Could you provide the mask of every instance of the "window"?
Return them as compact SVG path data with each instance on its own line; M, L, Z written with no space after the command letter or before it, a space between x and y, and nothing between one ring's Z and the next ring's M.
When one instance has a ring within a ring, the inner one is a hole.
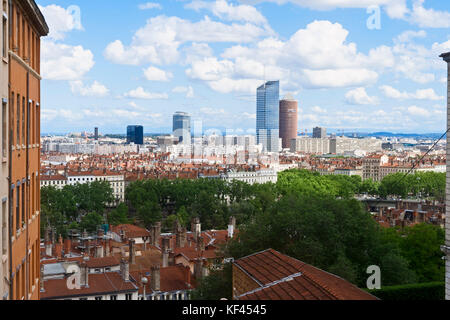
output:
M25 114L26 116L25 110L26 100L25 102L25 97L22 97L22 145L25 145Z
M126 294L126 300L132 300L132 294Z
M16 198L16 230L19 230L20 228L20 186L17 187Z
M7 213L6 201L2 203L2 253L3 255L7 254L7 225L6 221Z
M7 105L6 101L3 101L2 106L2 156L3 158L7 158Z
M7 17L5 12L3 12L2 23L2 57L6 59L8 55L8 42L7 25Z
M110 298L110 300L117 300L117 295L111 295Z
M99 297L95 297L95 300L99 301L104 299L103 298L102 296L97 296Z
M17 111L17 117L16 121L17 125L17 134L16 132L17 137L16 144L19 145L20 145L20 96L21 95L17 94L17 108L16 113Z

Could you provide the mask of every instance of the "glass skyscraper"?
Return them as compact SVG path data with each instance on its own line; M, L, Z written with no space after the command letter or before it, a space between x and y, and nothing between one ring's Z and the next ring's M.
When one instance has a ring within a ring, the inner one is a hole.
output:
M279 152L279 81L269 81L257 89L257 125L256 129L257 133L257 143L263 145L263 151L270 152Z
M144 132L143 126L134 125L132 126L128 126L127 129L127 143L133 143L137 145L143 145L144 143Z
M188 113L182 112L176 112L173 117L173 134L174 136L179 138L179 143L190 144L191 142L191 117Z

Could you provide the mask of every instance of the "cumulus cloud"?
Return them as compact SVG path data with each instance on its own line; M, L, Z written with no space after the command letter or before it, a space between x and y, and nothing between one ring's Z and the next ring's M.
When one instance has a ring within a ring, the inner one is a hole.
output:
M64 39L67 32L74 30L83 30L80 19L80 14L75 7L70 7L66 9L57 5L52 4L44 7L39 5L39 8L44 16L47 23L49 27L49 31L48 38L56 40L60 40Z
M146 91L143 87L138 87L138 88L131 90L123 95L126 96L124 97L139 99L144 99L148 100L155 99L168 99L168 95L165 93L154 93Z
M78 80L79 81L71 81L70 84L72 93L77 94L83 96L88 96L103 97L109 94L109 89L105 86L99 82L95 81L89 86L85 86L82 81Z
M376 97L372 97L368 95L365 89L366 88L361 87L348 91L345 96L346 102L350 104L361 105L373 105L378 103L378 99Z
M225 0L207 1L195 0L185 6L185 8L193 9L198 11L202 9L208 10L218 17L223 20L230 21L239 21L250 22L256 24L268 25L267 19L254 7L249 5L234 5Z
M430 112L427 110L423 108L416 106L411 106L407 108L407 112L413 116L424 117L428 117L430 116Z
M194 90L192 86L185 87L181 86L180 86L173 88L172 92L177 93L184 93L186 94L186 98L193 98L195 97Z
M399 91L399 90L387 85L382 85L380 89L386 97L394 99L406 99L429 100L442 100L446 98L443 96L438 96L435 91L431 88L425 89L418 89L415 93L411 93L403 91L403 92Z
M207 16L202 20L198 22L193 22L176 17L157 16L148 20L145 26L140 29L136 32L130 45L126 46L119 40L114 41L107 46L104 52L105 57L109 60L118 64L139 65L145 63L150 63L160 65L173 63L177 62L180 57L179 47L184 43L197 42L217 42L248 43L268 34L268 30L262 27L250 23L240 24L238 23L226 24L212 20Z
M155 67L151 66L143 71L146 79L150 81L160 81L165 82L170 81L170 80L173 76L173 74L171 73Z
M42 41L42 75L44 79L53 80L80 80L87 72L91 70L95 63L93 53L89 50L85 49L81 46L74 46L58 43L51 41Z

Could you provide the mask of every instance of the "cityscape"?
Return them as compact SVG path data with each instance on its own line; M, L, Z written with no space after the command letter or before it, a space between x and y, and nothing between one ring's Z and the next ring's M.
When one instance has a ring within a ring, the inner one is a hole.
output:
M90 15L107 2L54 3L49 0L3 0L0 7L3 16L1 33L0 92L2 97L0 195L2 201L0 219L0 300L103 301L107 300L176 301L183 303L178 316L208 315L216 318L221 310L194 302L240 301L249 307L239 315L269 314L272 300L357 300L412 301L450 300L450 213L449 124L450 96L450 6L434 0L364 1L238 1L230 0L142 2L119 2L110 14L122 14L125 31L118 32L108 16L95 21ZM362 13L362 23L352 19Z

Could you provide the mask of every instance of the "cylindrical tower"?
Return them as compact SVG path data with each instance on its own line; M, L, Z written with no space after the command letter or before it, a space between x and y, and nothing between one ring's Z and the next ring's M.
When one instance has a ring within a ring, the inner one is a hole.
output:
M280 137L282 140L282 145L283 149L290 148L291 144L291 140L296 138L297 134L298 124L298 103L291 95L287 95L280 101L279 122Z

